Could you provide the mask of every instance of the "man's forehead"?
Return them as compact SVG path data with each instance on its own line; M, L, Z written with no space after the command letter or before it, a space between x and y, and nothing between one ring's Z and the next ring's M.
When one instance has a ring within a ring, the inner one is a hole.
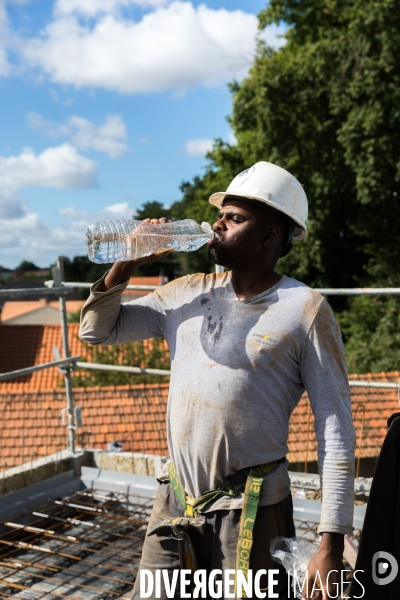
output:
M263 211L263 207L260 207L246 198L234 196L226 196L221 207L220 212L231 209L237 209L241 212L247 212L251 214L259 214L259 211Z

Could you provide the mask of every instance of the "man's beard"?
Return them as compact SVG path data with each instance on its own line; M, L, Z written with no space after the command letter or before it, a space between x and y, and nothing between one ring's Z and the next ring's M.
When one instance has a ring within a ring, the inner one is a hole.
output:
M228 259L229 252L227 252L226 248L220 244L217 246L212 246L208 247L208 258L211 263L222 266L229 266L229 257Z

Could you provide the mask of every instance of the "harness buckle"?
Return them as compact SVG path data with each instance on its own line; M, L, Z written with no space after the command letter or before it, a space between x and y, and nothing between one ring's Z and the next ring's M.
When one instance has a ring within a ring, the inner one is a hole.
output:
M192 518L195 516L194 511L194 507L190 504L187 501L184 515L186 517Z

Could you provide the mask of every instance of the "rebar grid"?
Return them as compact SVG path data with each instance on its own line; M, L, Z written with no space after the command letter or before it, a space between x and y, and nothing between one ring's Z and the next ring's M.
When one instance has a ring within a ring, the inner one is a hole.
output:
M299 537L305 538L314 543L319 537L318 530L319 523L310 520L302 519L298 519L294 518L294 523L298 538ZM358 547L359 541L361 534L361 529L354 528L352 535L348 536L354 544Z
M0 599L9 598L31 600L51 600L65 598L69 600L112 600L127 595L132 589L140 559L142 546L153 501L145 498L130 498L129 493L112 493L92 489L81 491L68 498L49 502L41 507L0 524Z

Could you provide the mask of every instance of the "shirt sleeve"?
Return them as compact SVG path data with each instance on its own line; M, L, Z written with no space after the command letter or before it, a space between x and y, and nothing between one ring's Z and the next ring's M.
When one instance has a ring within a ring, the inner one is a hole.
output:
M341 333L329 304L323 300L311 326L302 352L301 363L302 379L308 394L315 419L315 430L318 447L318 466L321 482L322 498L321 519L318 532L329 532L345 534L352 534L353 526L354 494L354 463L355 433L352 420L350 391Z
M162 288L143 297L126 303L121 303L121 296L130 281L127 281L105 292L97 291L103 278L92 286L89 297L82 309L79 336L82 340L92 345L109 345L125 343L158 337L164 337L165 323L166 314L164 296Z

